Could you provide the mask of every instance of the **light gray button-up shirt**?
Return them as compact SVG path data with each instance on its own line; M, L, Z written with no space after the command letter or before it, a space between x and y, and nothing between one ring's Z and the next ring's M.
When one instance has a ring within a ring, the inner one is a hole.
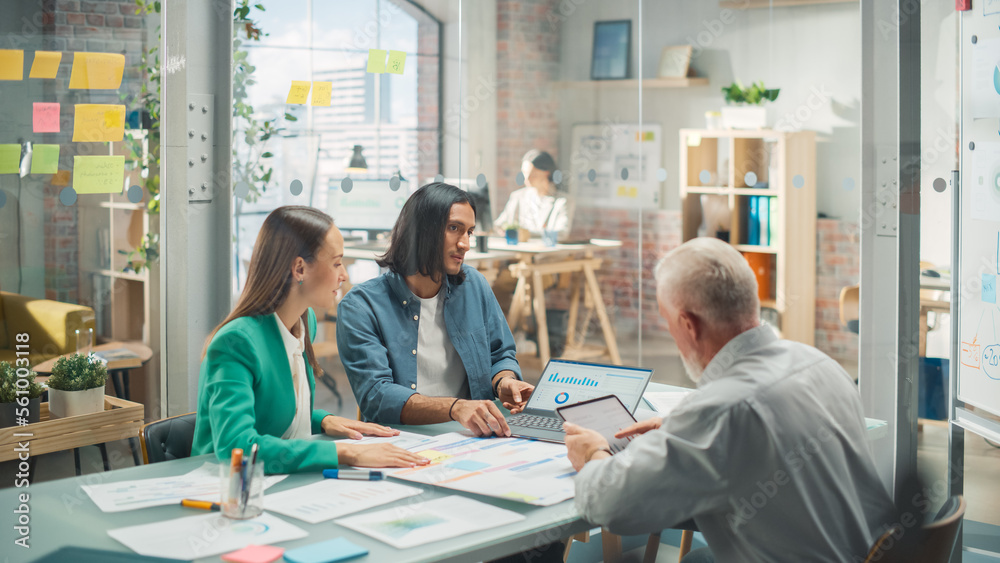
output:
M588 520L621 534L653 533L693 518L708 542L718 562L851 562L855 555L864 558L877 531L893 517L891 500L877 475L868 442L859 394L849 376L835 361L813 347L777 338L770 327L761 326L739 335L722 348L706 368L696 390L685 399L659 429L638 437L618 456L588 463L575 479L577 509Z

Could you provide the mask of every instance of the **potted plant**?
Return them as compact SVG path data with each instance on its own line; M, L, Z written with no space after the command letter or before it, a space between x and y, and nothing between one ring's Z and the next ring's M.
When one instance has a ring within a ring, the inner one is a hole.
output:
M504 228L506 243L509 245L514 245L518 244L519 240L519 225L516 221L508 224Z
M59 359L53 367L51 376L48 381L49 393L49 411L53 419L103 411L104 407L104 390L107 378L107 369L99 359L92 355L73 354Z
M760 129L765 127L767 122L766 108L762 105L767 101L775 101L781 89L765 89L763 82L752 83L749 87L744 87L738 79L729 86L721 88L728 106L722 108L722 120L724 128L737 129Z
M16 368L4 360L0 365L0 427L8 427L18 425L19 418L29 423L39 422L40 404L40 397L44 390L41 385L35 382L36 373L26 368ZM18 376L18 370L22 370L22 377Z

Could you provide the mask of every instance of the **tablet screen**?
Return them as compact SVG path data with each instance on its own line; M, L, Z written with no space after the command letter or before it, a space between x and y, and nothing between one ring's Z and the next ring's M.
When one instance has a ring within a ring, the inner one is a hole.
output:
M614 436L618 431L637 422L616 396L610 395L555 409L557 413L563 420L599 432L608 442L612 453L617 453L626 447L632 438L619 439Z

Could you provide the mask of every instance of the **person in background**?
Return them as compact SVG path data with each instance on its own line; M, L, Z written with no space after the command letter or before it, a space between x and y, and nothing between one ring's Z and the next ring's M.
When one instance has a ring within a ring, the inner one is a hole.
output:
M710 548L691 552L683 561L758 562L844 562L864 559L879 529L892 520L894 508L873 463L858 389L838 363L809 345L779 339L771 327L760 323L756 278L744 258L728 244L713 238L696 238L669 252L655 270L660 311L678 347L685 370L698 387L664 420L653 418L621 430L617 437L637 436L624 450L612 457L606 440L599 433L566 423L568 458L579 472L575 480L577 509L588 521L620 534L653 533L693 518Z
M524 186L512 193L500 215L493 221L500 232L510 225L517 224L519 228L529 231L532 236L541 236L544 230L556 231L560 237L565 237L570 231L570 211L567 199L557 194L557 187L553 180L553 173L556 169L555 161L549 153L537 150L530 150L523 156L521 170L524 180Z
M215 453L219 460L228 459L233 448L249 452L253 444L259 444L259 455L268 473L318 471L342 464L373 467L412 467L430 460L391 445L362 445L305 439L316 433L360 439L362 435L391 436L399 432L388 427L347 419L313 407L315 375L321 372L311 344L316 331L315 308L324 311L333 305L338 289L347 276L343 262L343 237L328 215L311 207L286 206L269 213L256 239L245 287L233 311L208 337L202 357L196 423L191 455Z
M513 337L488 283L479 272L463 263L476 223L475 203L465 191L446 183L430 183L415 191L404 205L390 235L389 249L376 263L389 270L381 276L354 286L339 303L337 339L341 359L363 416L368 420L388 424L428 424L456 420L476 435L510 435L510 429L492 399L499 398L513 414L521 411L535 387L521 380Z

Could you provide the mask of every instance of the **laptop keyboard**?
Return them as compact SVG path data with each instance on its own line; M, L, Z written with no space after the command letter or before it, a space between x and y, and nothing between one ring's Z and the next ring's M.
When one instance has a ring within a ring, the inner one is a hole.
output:
M563 432L563 422L557 418L523 414L518 414L507 419L508 424L522 427Z

